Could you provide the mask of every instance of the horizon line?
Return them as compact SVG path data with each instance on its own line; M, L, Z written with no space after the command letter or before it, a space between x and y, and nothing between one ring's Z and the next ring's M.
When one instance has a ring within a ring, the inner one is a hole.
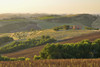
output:
M73 14L100 14L100 13L0 13L1 14L53 14L54 16L54 14L58 15L62 15Z

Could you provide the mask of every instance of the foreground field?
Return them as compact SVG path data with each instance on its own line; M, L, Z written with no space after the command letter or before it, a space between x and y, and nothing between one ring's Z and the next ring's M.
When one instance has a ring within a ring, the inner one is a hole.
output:
M13 57L24 57L22 56L27 57L33 58L34 55L39 55L39 53L44 47L44 45L40 46L27 49L20 51L6 54L4 54L4 56ZM88 35L83 35L72 38L64 40L58 43L73 43L78 42L85 39L89 39L90 41L94 41L95 39L99 39L100 37L100 32L94 32L96 33L86 34Z
M66 60L62 59L58 59L60 60L43 60L29 61L11 61L7 62L1 61L0 63L0 67L100 67L100 59L64 59Z

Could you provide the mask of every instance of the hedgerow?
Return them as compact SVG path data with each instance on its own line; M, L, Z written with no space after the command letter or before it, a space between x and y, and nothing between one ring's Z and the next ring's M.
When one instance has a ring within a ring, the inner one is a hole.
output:
M28 58L22 57L14 58L10 58L5 56L1 56L0 54L0 61L23 61L27 59ZM30 59L29 57L28 60Z

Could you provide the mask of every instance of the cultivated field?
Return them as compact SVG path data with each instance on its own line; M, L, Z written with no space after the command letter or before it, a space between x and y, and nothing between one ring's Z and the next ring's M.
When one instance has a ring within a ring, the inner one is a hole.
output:
M100 67L100 59L60 59L58 60L42 60L28 61L10 61L8 62L0 61L0 67Z

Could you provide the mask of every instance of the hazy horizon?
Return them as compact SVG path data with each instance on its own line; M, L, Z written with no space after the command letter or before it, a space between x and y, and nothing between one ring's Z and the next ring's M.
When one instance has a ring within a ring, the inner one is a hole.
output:
M32 13L30 14L39 13L54 14L83 14L81 13L90 14L100 14L100 6L99 8L100 4L100 0L0 0L0 14L9 13Z

